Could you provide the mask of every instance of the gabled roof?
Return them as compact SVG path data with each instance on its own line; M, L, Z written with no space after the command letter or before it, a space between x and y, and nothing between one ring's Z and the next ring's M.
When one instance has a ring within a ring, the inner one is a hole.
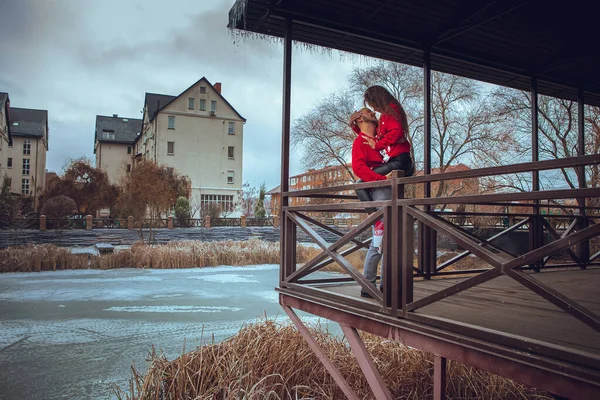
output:
M116 116L105 116L97 115L96 118L95 141L102 142L120 143L127 144L133 144L141 131L142 125L142 119L137 119L127 118ZM102 137L102 131L109 131L114 133L114 139L106 139Z
M246 122L246 119L240 115L237 111L215 88L205 77L203 77L187 88L177 96L161 94L151 93L146 92L145 96L144 111L144 115L142 120L144 120L146 116L146 111L148 114L148 121L151 122L155 119L159 112L200 82L204 81L219 97L223 101L230 107L239 118Z
M403 0L390 1L386 0L237 0L229 14L229 27L282 38L285 34L286 19L292 19L292 40L421 67L426 53L430 55L431 69L443 72L526 91L531 90L531 77L537 77L539 94L577 100L578 89L583 90L586 104L600 106L600 41L589 39L597 36L597 18L596 3L588 0L572 0L567 3L542 0L429 0L425 1Z
M164 94L146 93L145 96L145 105L149 114L148 118L150 122L153 121L159 111L161 110L177 98L177 96L165 95Z
M281 185L279 185L274 188L270 190L265 193L267 195L280 194L281 192Z
M47 133L48 115L48 110L42 110L18 108L10 107L10 116L11 132L14 137L28 137L43 138L45 133Z
M8 142L11 147L12 145L12 131L11 127L9 111L10 107L10 101L8 93L4 92L0 92L0 109L4 109L4 111L6 118L7 127L8 135Z

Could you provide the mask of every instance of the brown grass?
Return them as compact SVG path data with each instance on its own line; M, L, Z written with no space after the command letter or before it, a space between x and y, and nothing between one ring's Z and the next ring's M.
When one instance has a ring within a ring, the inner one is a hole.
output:
M268 242L256 239L246 241L197 242L199 241L175 242L164 245L151 246L142 244L134 244L131 249L103 255L73 254L66 248L50 245L30 245L0 249L0 272L32 272L90 268L94 269L137 268L171 269L186 268L196 268L223 265L237 266L263 264L278 264L280 259L279 243ZM297 245L297 259L299 263L304 263L320 252L315 248ZM361 256L357 254L350 259L362 266ZM324 269L332 271L341 270L335 263Z
M202 346L171 361L151 350L148 372L141 374L132 366L133 375L128 391L115 387L117 398L134 400L167 399L294 399L302 398L319 399L343 399L344 395L294 327L267 320L243 327L238 334L221 343ZM362 338L394 398L409 399L431 399L433 391L431 373L433 363L431 355L379 337L362 333ZM552 399L547 394L519 383L450 361L448 368L447 397L454 399ZM319 326L311 328L314 336L360 398L373 398L366 381L354 357L343 339L332 335Z

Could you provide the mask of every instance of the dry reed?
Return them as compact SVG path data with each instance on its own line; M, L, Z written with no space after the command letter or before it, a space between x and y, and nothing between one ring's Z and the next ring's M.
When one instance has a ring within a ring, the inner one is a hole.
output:
M148 372L141 374L132 366L132 378L127 392L118 387L113 388L118 398L134 400L165 399L294 399L302 398L319 399L342 399L344 395L296 329L271 320L264 320L255 324L244 326L238 334L223 342L204 345L171 361L151 350ZM432 399L433 388L431 374L433 362L432 357L428 354L370 334L361 333L364 342L393 397L404 399ZM447 395L453 399L552 399L545 393L513 381L454 362L449 362L447 376ZM354 357L342 337L337 337L318 326L311 328L313 335L360 398L373 398L369 387Z
M135 244L129 249L109 254L72 254L69 249L52 245L29 245L21 247L12 247L0 250L0 272L33 272L88 268L93 269L138 268L170 269L191 268L225 265L237 266L263 264L278 264L280 260L280 252L279 243L268 242L254 239L247 241L227 241L211 242L185 241L153 246L142 244ZM297 245L297 257L298 263L304 263L317 254L318 250L307 246ZM337 271L335 262L323 270Z

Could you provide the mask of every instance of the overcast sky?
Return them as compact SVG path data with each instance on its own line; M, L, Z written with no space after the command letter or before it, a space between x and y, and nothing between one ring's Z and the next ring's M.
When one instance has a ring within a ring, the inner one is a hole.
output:
M237 41L227 27L228 12L235 0L172 0L168 2L155 0L99 1L57 0L0 0L0 91L9 92L12 107L46 109L49 113L50 138L47 170L61 172L67 159L85 156L93 159L95 116L118 114L124 117L141 118L145 92L178 95L204 75L211 83L222 82L222 94L247 120L244 130L244 160L243 181L257 187L264 181L269 189L279 184L282 87L282 44L275 42L247 39ZM294 53L292 118L301 116L312 108L326 95L344 87L348 75L353 67L369 61L332 52L311 51L296 49ZM301 172L297 155L292 155L292 174Z

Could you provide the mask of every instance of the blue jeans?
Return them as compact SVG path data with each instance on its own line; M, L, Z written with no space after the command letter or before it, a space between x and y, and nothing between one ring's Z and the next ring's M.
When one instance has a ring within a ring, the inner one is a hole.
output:
M376 284L377 267L382 258L382 254L378 252L378 247L373 246L373 240L367 251L367 252L363 269L363 276L374 285ZM372 190L372 200L375 201L391 199L391 188L386 187L384 188L376 188ZM381 280L380 284L383 284L383 268L381 274ZM374 236L374 227L372 227L372 233Z
M373 169L374 172L381 175L386 175L395 170L403 170L405 173L404 177L408 177L414 175L414 164L410 155L410 153L403 153L398 156L391 159L387 162ZM380 198L378 199L375 198L374 189L358 189L356 193L360 201L369 201L384 200ZM370 207L365 210L370 214L376 211L376 209ZM357 183L363 182L360 178ZM392 198L389 197L385 199Z

